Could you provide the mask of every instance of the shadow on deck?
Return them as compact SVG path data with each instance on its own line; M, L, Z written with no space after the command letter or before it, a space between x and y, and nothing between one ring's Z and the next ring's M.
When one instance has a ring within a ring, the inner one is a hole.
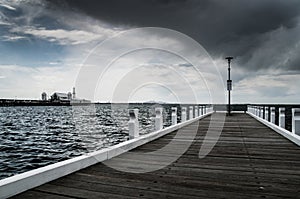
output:
M197 157L208 127L210 116L199 121L198 133L193 143L185 154L168 166L156 171L138 174L119 171L111 168L102 163L97 164L20 194L12 198L129 198L251 198L297 198L300 194L300 150L297 146L246 114L235 114L227 118L220 138L213 150L202 160ZM132 150L138 152L148 152L162 147L174 139L176 131L159 139ZM135 161L127 159L126 153L116 158L124 159L124 164L119 166L128 167L127 161ZM182 142L189 139L189 135L178 138L178 145ZM159 164L150 157L144 164ZM187 131L196 126L198 122L183 128ZM158 155L168 158L173 152Z

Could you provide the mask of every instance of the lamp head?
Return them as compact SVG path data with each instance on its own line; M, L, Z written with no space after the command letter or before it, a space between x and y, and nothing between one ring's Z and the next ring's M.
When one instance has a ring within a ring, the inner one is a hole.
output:
M227 59L229 61L233 59L233 57L227 57L224 59Z

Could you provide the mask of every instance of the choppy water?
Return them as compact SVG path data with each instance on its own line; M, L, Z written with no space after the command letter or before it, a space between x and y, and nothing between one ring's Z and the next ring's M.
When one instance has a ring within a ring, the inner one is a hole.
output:
M36 107L0 107L0 179L24 172L60 161L64 160L116 144L128 140L128 108L139 108L140 133L145 134L154 131L155 106L151 105L120 105L102 105L67 107L44 106ZM171 105L163 105L164 109L164 126L170 126L170 113Z

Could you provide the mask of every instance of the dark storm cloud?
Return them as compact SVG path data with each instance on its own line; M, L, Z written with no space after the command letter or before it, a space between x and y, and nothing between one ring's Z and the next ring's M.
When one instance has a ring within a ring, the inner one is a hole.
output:
M176 30L186 34L196 40L201 44L215 57L223 57L226 55L231 55L237 58L237 64L242 67L252 70L256 70L262 68L269 68L273 67L277 68L300 70L300 62L299 57L300 47L296 45L300 39L299 24L300 4L300 0L228 0L224 1L220 0L126 0L91 0L87 1L79 0L65 0L63 4L61 0L56 2L51 1L53 5L60 6L82 12L94 18L116 25L126 25L136 27L154 26L168 28ZM274 38L278 49L269 49ZM261 56L266 51L268 57ZM282 55L282 49L284 49L286 54ZM278 38L277 34L281 35L282 39ZM281 61L283 56L287 61Z

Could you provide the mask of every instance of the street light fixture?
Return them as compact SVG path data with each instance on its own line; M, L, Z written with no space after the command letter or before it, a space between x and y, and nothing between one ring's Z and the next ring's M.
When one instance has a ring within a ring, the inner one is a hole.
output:
M231 111L231 107L230 100L231 100L230 93L232 89L232 80L230 78L230 70L231 70L230 66L231 60L234 58L232 57L227 57L225 58L228 62L228 78L227 82L228 98L228 114L229 116Z

